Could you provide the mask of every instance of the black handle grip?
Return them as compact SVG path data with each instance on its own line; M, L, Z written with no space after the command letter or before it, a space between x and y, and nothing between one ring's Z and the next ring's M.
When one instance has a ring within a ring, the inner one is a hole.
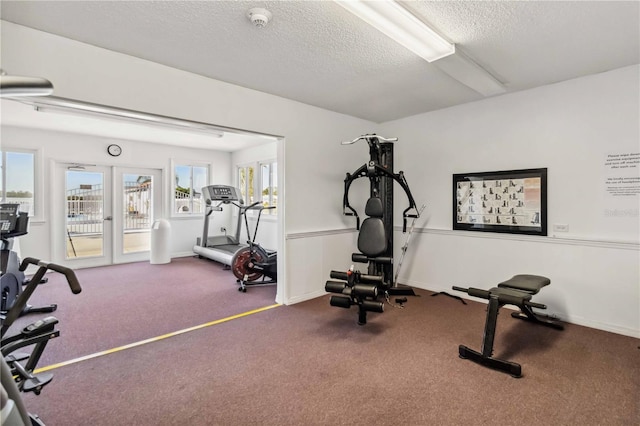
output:
M261 201L257 201L255 202L250 205L246 207L243 208L246 210L252 209L256 206L262 203Z
M25 271L30 264L37 265L35 266L40 266L40 259L32 258L33 257L28 257L23 259L19 267L20 272L21 271Z
M458 291L464 292L470 295L471 296L480 298L489 299L491 294L489 291L476 288L465 288L454 286L453 285L452 289Z
M524 305L535 308L542 309L547 309L547 306L543 304L527 301L526 302L525 300Z
M71 269L60 265L54 264L48 264L48 269L58 272L64 275L70 287L73 294L81 293L82 289L74 271Z
M20 266L20 271L25 271L29 264L33 264L42 268L55 271L64 275L73 293L76 294L80 293L82 289L74 271L72 269L59 265L42 261L38 259L27 257L22 262Z
M491 296L491 292L486 290L474 288L469 288L467 292L470 296L486 299L490 299Z

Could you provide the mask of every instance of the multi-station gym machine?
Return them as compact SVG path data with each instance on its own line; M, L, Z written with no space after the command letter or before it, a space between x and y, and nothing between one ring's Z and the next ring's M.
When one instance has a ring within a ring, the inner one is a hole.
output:
M352 173L347 173L344 182L343 213L348 216L356 216L356 227L359 231L358 238L358 253L352 253L352 262L368 264L366 273L362 273L353 267L347 271L331 271L330 276L333 280L327 280L325 287L325 291L340 294L331 296L330 305L347 309L356 304L359 310L358 323L362 325L366 324L367 312L384 312L384 302L379 300L382 296L388 301L390 295L415 295L412 288L398 285L393 274L393 220L394 182L398 183L407 196L409 205L403 212L403 234L407 231L408 218L413 218L410 233L422 209L418 209L402 171L394 174L393 153L393 144L398 138L386 138L373 134L367 134L348 142L342 142L343 146L363 140L369 144L370 160ZM366 217L361 225L357 211L349 204L349 190L354 180L367 177L370 183L370 194L365 209ZM402 260L408 245L408 239L402 249Z

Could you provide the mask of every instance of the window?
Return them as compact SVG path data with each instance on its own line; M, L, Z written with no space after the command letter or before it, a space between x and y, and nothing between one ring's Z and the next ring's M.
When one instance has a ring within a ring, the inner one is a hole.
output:
M245 205L249 205L256 201L254 196L255 188L255 168L252 166L238 166L238 187Z
M260 183L262 202L265 207L275 206L277 207L278 194L277 189L277 162L273 161L269 162L260 163L260 168L261 172L260 179ZM276 214L277 209L272 209L268 210L265 210L264 213L269 214Z
M253 165L238 166L238 187L246 206L260 200L264 207L277 206L278 197L277 190L277 161L265 161L257 164L257 167ZM276 214L276 209L272 209L263 211L263 214ZM259 174L256 174L256 170L259 170Z
M34 216L36 211L35 200L35 167L36 157L34 152L13 150L15 151L0 151L1 158L0 189L1 190L0 201L4 203L17 203L21 205L20 211L28 212L30 216Z
M206 207L202 195L202 187L208 185L208 166L184 165L176 165L174 168L175 181L173 201L174 208L173 209L174 214L197 214L204 213Z

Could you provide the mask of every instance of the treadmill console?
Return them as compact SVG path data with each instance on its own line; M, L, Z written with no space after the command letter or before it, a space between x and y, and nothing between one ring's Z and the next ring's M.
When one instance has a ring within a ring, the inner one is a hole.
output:
M202 188L202 192L206 198L212 201L239 201L240 199L239 190L235 187L223 185L211 185Z
M19 211L20 205L13 203L2 203L0 206L0 231L3 238L10 238L27 234L28 217L28 213Z

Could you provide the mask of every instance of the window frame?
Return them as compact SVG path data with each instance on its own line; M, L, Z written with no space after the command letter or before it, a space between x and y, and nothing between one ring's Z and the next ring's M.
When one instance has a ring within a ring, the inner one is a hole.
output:
M266 166L269 168L269 180L268 184L269 190L269 194L268 205L277 207L274 209L269 209L264 211L263 214L265 214L273 216L277 216L278 206L277 200L277 196L275 197L276 201L274 204L274 187L277 191L277 159L270 159L258 162L258 168L260 171L258 181L258 185L260 196L263 197L262 193L265 186L263 181L263 177L262 168ZM276 169L275 176L274 175L274 164Z
M204 168L206 172L205 185L208 185L211 179L212 167L211 163L206 163L195 161L185 161L172 159L171 162L170 209L172 218L179 218L202 217L207 209L203 206L203 212L193 212L193 204L195 199L194 192L199 193L202 197L201 188L194 188L193 179L193 168ZM190 180L189 184L191 192L189 199L189 211L185 212L178 212L176 204L176 197L175 197L177 185L176 179L177 175L176 170L177 167L190 167Z
M275 163L277 172L277 159L265 159L263 160L241 163L236 165L235 182L236 186L240 191L245 205L249 205L253 202L258 201L262 201L262 190L263 186L262 177L262 166L269 166L269 188L277 187L277 174L274 179L273 166ZM244 169L248 176L249 167L254 169L252 189L253 187L253 201L246 195L249 188L249 179L247 179L246 188L241 187L240 171ZM263 211L262 215L266 218L277 218L277 208ZM271 189L269 197L269 205L273 205L273 192ZM256 216L258 211L250 209L247 213L251 216Z
M253 199L255 199L255 195L257 190L256 177L256 163L252 162L248 163L239 164L236 166L235 181L236 188L238 188L243 201L245 206L249 206L252 202L250 199L249 190L251 189L253 193ZM240 176L241 170L245 170L246 177L246 183L244 187L241 184L241 178ZM253 182L249 182L249 168L253 168Z
M2 183L0 186L0 199L4 199L6 194L7 172L7 166L6 159L7 153L33 154L33 212L29 212L30 221L35 222L43 222L45 213L44 190L42 158L42 148L19 148L8 146L3 146L0 150L0 162L2 177Z

